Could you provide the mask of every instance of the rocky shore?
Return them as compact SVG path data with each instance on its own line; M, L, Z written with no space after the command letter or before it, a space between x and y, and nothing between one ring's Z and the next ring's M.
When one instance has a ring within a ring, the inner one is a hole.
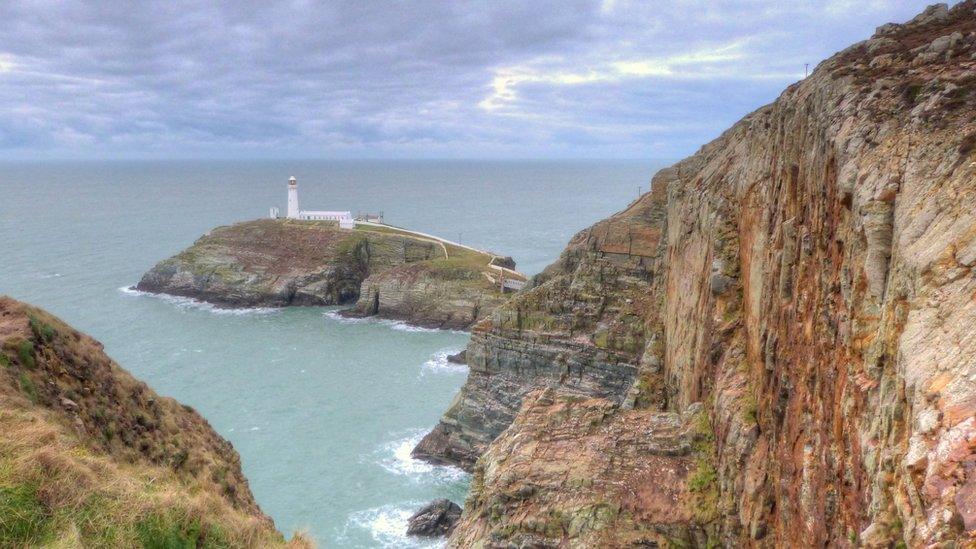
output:
M726 546L731 547L958 547L976 542L976 316L976 208L976 2L968 0L954 6L936 5L906 24L884 24L873 37L824 60L809 77L787 88L775 102L750 114L696 154L655 175L651 191L624 211L576 235L558 262L536 278L531 286L475 326L467 352L470 377L440 423L419 445L414 455L474 470L472 490L450 547Z
M359 226L355 229L341 229L332 222L263 219L216 228L175 256L160 262L142 277L136 288L143 291L189 297L226 307L260 307L354 305L346 314L352 316L376 316L401 320L425 327L453 329L465 329L487 315L506 298L485 275L493 256L419 237L392 228Z

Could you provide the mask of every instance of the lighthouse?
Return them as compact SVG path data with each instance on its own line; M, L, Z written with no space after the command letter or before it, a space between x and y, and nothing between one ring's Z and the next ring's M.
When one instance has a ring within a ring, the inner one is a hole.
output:
M297 189L297 180L293 175L288 182L288 194L286 218L309 221L328 221L337 222L339 227L343 229L351 229L355 228L355 221L350 211L324 211L300 210L299 205ZM279 219L279 211L277 207L271 207L269 213L271 219Z
M300 219L300 213L297 186L297 179L293 176L289 179L288 188L287 215L286 217L292 219Z

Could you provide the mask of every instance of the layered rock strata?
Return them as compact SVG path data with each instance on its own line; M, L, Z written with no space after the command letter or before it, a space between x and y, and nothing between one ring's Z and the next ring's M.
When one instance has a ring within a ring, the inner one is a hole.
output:
M651 265L660 233L661 209L649 201L639 201L626 210L577 234L558 260L532 281L532 286L496 309L489 319L475 326L465 354L469 367L469 378L437 426L413 451L414 457L470 469L489 443L509 425L519 409L524 395L538 387L553 387L582 396L605 398L618 403L623 402L632 386L645 345L645 311L654 305L651 293Z
M328 222L263 219L214 229L178 255L160 262L144 275L136 287L143 291L189 297L228 307L278 307L294 305L355 305L348 313L355 316L378 316L398 319L429 327L463 329L486 316L505 298L484 275L492 256L414 236L404 231L381 228L346 230Z
M684 479L630 479L624 484L637 493L661 482L696 499L694 505L649 511L635 521L677 544L774 547L853 546L958 546L976 542L976 306L976 118L976 2L934 6L908 23L881 26L873 37L835 55L769 105L755 111L691 157L654 176L652 192L615 217L581 234L534 288L499 309L476 330L468 350L471 378L422 449L438 459L469 464L479 455L472 499L451 541L456 546L508 546L507 536L540 546L630 546L562 521L539 521L563 499L579 510L589 505L569 478L618 479L654 461L629 450L630 431L606 427L602 434L622 443L599 446L614 466L609 469L591 454L591 420L557 427L572 411L529 403L526 394L540 386L583 397L604 394L602 426L647 413L637 424L653 427L657 413L686 416L700 406L709 435L685 439L702 458ZM628 495L607 490L596 496L612 509L624 509ZM553 469L556 441L564 462L584 463L569 476ZM539 477L526 498L508 487ZM666 530L656 526L671 519L685 526ZM619 524L612 512L598 524ZM650 444L653 433L636 438Z

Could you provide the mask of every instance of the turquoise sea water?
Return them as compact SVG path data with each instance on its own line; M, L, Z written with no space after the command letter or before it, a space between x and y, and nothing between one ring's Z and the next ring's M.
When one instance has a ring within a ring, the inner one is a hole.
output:
M327 309L247 310L221 311L186 300L147 296L125 290L157 261L174 254L214 226L265 216L270 205L284 209L286 178L298 177L302 208L383 212L388 222L513 256L522 271L533 274L552 262L574 232L628 205L662 162L465 162L457 161L251 162L132 162L0 164L0 292L42 306L101 341L114 360L161 392L196 407L238 450L257 501L282 531L305 530L326 547L423 547L403 535L407 515L436 496L463 502L469 478L459 470L428 465L408 458L413 445L435 423L465 379L465 368L446 363L446 354L464 348L467 334L414 329L394 322L338 320Z

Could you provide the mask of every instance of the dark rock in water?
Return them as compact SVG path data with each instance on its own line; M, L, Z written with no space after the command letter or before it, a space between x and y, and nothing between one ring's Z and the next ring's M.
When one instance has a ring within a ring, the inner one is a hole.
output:
M436 537L446 536L450 534L461 515L462 509L449 499L437 499L426 505L408 519L409 524L407 534L413 536Z
M456 364L466 364L466 350L463 350L456 354L448 355L447 360L448 362Z

